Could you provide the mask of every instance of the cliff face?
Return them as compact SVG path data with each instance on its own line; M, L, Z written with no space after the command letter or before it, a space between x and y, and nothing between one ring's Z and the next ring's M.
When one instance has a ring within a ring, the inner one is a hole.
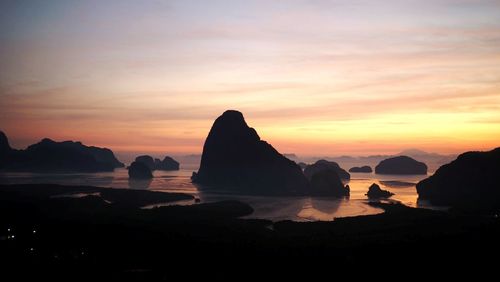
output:
M278 152L269 144L261 139L255 130L247 125L242 114L238 111L228 110L216 119L205 142L199 172L192 175L193 182L206 185L208 189L220 189L253 194L307 194L308 182L299 166L294 162L288 159Z

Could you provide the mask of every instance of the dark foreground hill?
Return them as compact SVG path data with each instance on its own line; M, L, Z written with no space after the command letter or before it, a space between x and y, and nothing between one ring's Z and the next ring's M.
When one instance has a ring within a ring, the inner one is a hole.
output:
M445 205L470 210L500 210L500 184L499 180L500 172L500 147L493 150L485 152L467 152L462 154L455 160L448 164L442 166L430 177L419 182L416 187L420 199L427 200L437 205Z
M77 279L139 280L162 280L180 274L193 278L222 277L259 277L271 275L288 278L298 272L311 275L330 273L333 265L336 271L351 269L381 269L390 264L392 269L403 267L425 271L435 268L443 269L443 263L471 268L475 262L488 270L495 262L486 253L496 254L499 250L500 221L496 216L478 215L465 215L406 207L399 204L371 203L385 209L385 214L337 219L331 222L317 222L301 223L289 221L277 222L239 218L252 213L252 208L243 203L233 201L185 206L169 206L152 209L140 209L143 205L191 198L185 195L142 191L49 185L12 185L0 187L0 258L3 262L3 275L10 271L20 279L25 276L34 275L41 277ZM59 196L77 193L88 193L80 198ZM326 264L328 268L317 267Z

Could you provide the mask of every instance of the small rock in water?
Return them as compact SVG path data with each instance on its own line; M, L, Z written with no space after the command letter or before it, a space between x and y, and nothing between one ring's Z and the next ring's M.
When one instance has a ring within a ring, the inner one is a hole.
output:
M386 190L382 190L379 185L378 185L374 183L369 187L369 189L366 195L367 197L371 199L384 198L388 198L394 195L394 194Z

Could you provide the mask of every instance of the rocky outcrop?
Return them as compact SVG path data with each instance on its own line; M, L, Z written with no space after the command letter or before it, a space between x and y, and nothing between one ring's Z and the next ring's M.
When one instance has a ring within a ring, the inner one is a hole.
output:
M168 156L166 156L163 160L158 163L154 162L156 163L155 169L160 170L168 170L166 171L174 170L179 170L179 162Z
M175 170L179 170L179 162L168 156L167 156L162 160L161 160L157 158L153 159L153 157L148 155L144 155L136 157L135 161L143 163L148 166L151 171L158 170L168 170L166 171Z
M298 165L285 157L277 151L269 144L261 139L255 130L247 125L241 112L229 110L216 119L205 142L199 171L193 174L192 179L194 183L203 184L203 189L222 190L228 190L239 193L271 195L302 195L308 193L308 182Z
M396 156L398 157L389 158L382 161L375 167L375 174L387 174L410 175L423 175L427 174L427 166L425 163L417 161L415 159L405 156Z
M500 184L498 176L500 175L500 147L491 151L485 152L469 152L462 154L455 160L448 164L442 166L430 177L419 182L416 187L419 196L419 200L429 200L432 204L464 207L476 209L500 209Z
M23 150L11 150L3 157L2 164L2 169L10 171L50 172L88 172L111 171L119 167L123 167L123 164L116 159L112 151L105 148L91 147L84 145L80 142L67 141L61 142L56 142L45 137L41 142L34 144ZM9 144L4 134L0 141L5 151L6 148L5 143Z
M381 189L380 186L374 183L369 187L369 189L366 195L367 197L371 199L386 198L388 198L394 195L395 194L391 192L386 190Z
M349 172L358 173L372 173L372 168L369 166L364 166L360 167L353 167L349 169Z
M150 169L146 164L142 162L135 161L129 166L128 171L129 178L136 179L149 179L154 178Z
M341 180L336 171L332 170L322 170L312 175L311 180L311 187L310 196L327 196L340 197L349 196L350 190L348 186L344 186Z
M304 169L304 173L307 178L311 180L313 175L321 171L328 170L332 170L336 172L342 181L343 180L349 180L350 178L350 174L339 166L336 162L334 162L323 160L318 160L316 163L309 165Z
M151 171L155 170L155 161L152 156L146 155L142 155L135 158L135 162L139 162L145 164Z

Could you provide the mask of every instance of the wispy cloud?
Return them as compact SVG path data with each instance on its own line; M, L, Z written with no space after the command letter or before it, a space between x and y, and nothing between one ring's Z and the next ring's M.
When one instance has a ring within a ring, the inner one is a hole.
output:
M22 145L45 136L76 139L126 150L146 148L198 152L213 119L227 108L241 109L255 127L280 148L308 153L348 150L348 144L362 144L356 151L369 151L370 146L389 150L394 141L414 147L424 143L430 149L444 149L440 144L447 133L452 148L464 149L490 145L500 136L500 14L499 1L438 0L434 1L330 1L318 0L272 1L249 1L187 1L107 1L103 3L91 1L48 1L43 6L2 3L0 26L0 128L12 135L14 144ZM471 138L471 134L483 137L483 143Z

